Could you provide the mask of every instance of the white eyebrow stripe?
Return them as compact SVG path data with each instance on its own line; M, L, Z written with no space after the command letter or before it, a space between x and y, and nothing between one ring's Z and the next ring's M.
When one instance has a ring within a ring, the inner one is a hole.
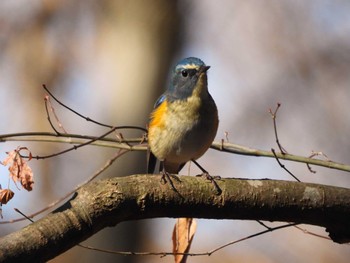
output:
M179 65L175 68L178 69L198 69L199 67L198 65L194 64L188 64L184 65Z

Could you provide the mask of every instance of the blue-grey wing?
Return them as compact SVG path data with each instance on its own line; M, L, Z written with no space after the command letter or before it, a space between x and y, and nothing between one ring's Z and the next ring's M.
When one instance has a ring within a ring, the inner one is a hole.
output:
M157 100L154 105L154 108L156 108L166 99L166 95L164 94L160 96Z
M148 149L147 158L147 173L153 173L157 172L155 170L157 162L157 159L152 152Z

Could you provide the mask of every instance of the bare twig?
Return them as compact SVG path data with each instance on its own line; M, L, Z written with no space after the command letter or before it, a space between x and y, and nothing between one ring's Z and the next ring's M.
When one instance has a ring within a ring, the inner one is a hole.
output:
M23 219L26 219L33 223L35 221L33 220L18 209L16 208L14 208L15 211L20 214L25 218Z
M133 129L140 130L144 132L147 132L147 129L141 127L135 126L114 126L106 124L101 123L83 115L69 107L56 98L48 89L44 83L43 86L43 87L48 94L60 105L68 110L72 112L78 116L88 121L98 125L101 126L113 129L115 128L118 129Z
M306 229L304 229L298 226L293 226L296 228L301 231L305 234L311 235L316 237L324 239L330 240L332 239L326 236L321 235L311 232ZM346 243L349 244L350 246L350 243Z
M318 152L312 151L312 154L307 158L312 158L316 156L323 156L328 162L332 162L331 161L327 156L327 155L322 152ZM307 162L306 166L307 164L307 167L311 173L316 173L316 171L312 169L310 165Z
M268 229L245 237L228 243L210 251L207 255L209 256L218 251L226 247L243 241L262 235L266 233L275 231L280 229L287 228L293 226L298 225L298 223L289 223L276 227L272 228L268 228Z
M117 153L104 164L104 166L94 173L89 179L82 183L66 194L50 204L44 208L40 210L22 218L20 218L4 221L0 221L0 224L5 224L17 222L22 221L29 218L32 218L48 210L72 195L79 189L97 177L110 167L117 159L129 151L121 148ZM18 212L16 209L15 210Z
M270 151L252 148L236 144L229 143L225 143L221 141L219 142L213 142L210 148L220 151L237 154L241 155L254 156L274 158L276 154L279 159L292 161L296 162L312 164L313 165L322 166L328 168L340 170L350 172L350 165L348 165L331 161L327 161L300 156L286 153L286 154L275 152L274 156L274 154ZM1 135L0 138L1 141Z
M45 108L47 116L47 119L51 127L55 132L58 135L60 135L60 132L57 130L56 129L51 120L49 112L48 107L49 96L46 95L44 99L45 103ZM52 106L50 102L50 104L52 110Z
M268 226L263 222L259 220L256 220L259 224L267 229L271 229L272 228Z
M300 180L292 173L285 167L286 166L282 164L276 154L274 149L272 148L271 150L274 155L276 160L280 166L282 168L289 174L297 181L300 182Z
M276 122L278 109L280 108L281 104L282 103L277 103L277 106L274 112L273 113L271 109L269 109L269 112L273 120L274 131L275 135L276 142L279 148L282 155L288 154L287 153L287 152L282 146L279 141L277 130L277 124ZM272 148L271 150L276 160L281 167L282 168L286 171L295 179L299 182L301 181L295 176L280 162L278 157L276 154L275 150Z
M80 144L56 153L44 156L35 156L34 159L45 159L58 156L59 155L64 154L68 152L85 146L91 144L97 140L101 139L105 137L111 133L119 129L134 129L141 130L147 133L147 130L141 127L133 126L121 126L115 127L101 123L91 119L88 117L84 116L66 105L56 98L47 88L44 83L43 87L48 93L58 104L72 112L80 117L86 119L84 120L89 121L101 126L107 127L112 129L98 137L91 139L90 140ZM45 106L48 120L53 130L55 131L57 136L62 136L55 128L51 120L48 108L50 106L51 111L53 114L60 128L63 129L64 133L67 133L63 127L56 114L55 113L54 109L51 104L50 99L47 94L45 97ZM122 134L119 135L122 141L123 137Z
M79 148L83 147L92 143L97 140L101 139L108 135L114 131L115 131L115 128L112 128L112 129L108 131L100 136L93 139L87 141L83 143L78 145L74 145L74 146L59 152L52 154L41 156L34 156L32 157L38 160L41 159L45 159L58 156L64 154L73 150L77 150Z
M80 244L79 246L86 249L112 254L119 255L124 255L124 256L128 255L147 256L159 256L163 257L171 255L171 256L176 255L199 256L210 256L215 253L227 247L258 236L271 232L285 228L298 225L298 223L289 223L277 227L269 228L266 230L247 236L243 238L232 241L218 247L207 252L189 253L184 253L162 252L147 252L117 251L102 249L94 247L83 245Z
M46 113L47 111L47 117L50 124L54 131L59 135L60 133L55 129L53 124L51 120L48 108L50 108L50 110L52 113L57 123L59 128L62 129L63 133L67 134L67 132L64 128L55 111L54 107L53 107L49 96L47 94L44 99L45 103Z
M269 112L273 120L274 130L276 141L277 144L279 149L282 154L286 154L287 152L282 146L279 141L277 130L277 126L276 121L278 109L280 108L281 104L282 103L277 103L277 106L274 112L273 113L271 109L269 109Z
M312 235L312 236L328 240L333 240L330 237L318 234L315 233L308 230L304 228L302 228L298 226L293 226L297 229L301 231L305 234ZM349 245L350 247L350 243L345 243L342 245Z
M96 146L126 149L132 151L147 151L147 146L140 144L145 141L145 137L139 138L129 138L125 139L121 142L113 138L106 138L96 139L100 137L75 134L62 134L58 137L56 133L44 132L25 132L23 133L17 133L0 135L0 142L13 141L23 141L52 142L73 144L81 144L88 140L97 139L92 142L91 145L98 145ZM262 150L231 143L225 143L224 141L212 142L211 148L215 150L230 153L249 156L255 156L273 158L279 157L279 159L319 166L343 171L350 172L350 165L345 164L332 161L328 161L290 154L282 154L276 151L274 155L271 151ZM127 146L122 142L137 143L137 145L132 145L132 147Z

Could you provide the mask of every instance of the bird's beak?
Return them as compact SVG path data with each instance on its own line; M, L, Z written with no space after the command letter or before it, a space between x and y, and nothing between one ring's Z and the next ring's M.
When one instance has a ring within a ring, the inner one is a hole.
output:
M209 66L201 66L198 73L200 74L203 73L207 72L207 70L211 67Z

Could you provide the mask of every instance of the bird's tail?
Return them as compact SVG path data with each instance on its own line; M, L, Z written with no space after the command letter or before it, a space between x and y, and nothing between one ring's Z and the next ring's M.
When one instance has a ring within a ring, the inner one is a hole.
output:
M193 240L196 229L197 224L195 218L178 218L173 230L172 238L173 246L173 251L176 263L186 263L187 255L182 255L177 253L189 253L190 247ZM165 167L164 171L171 174L178 174L185 164L181 164L165 162L161 162L159 169L161 172ZM155 173L157 159L153 153L149 150L147 164L147 173Z

